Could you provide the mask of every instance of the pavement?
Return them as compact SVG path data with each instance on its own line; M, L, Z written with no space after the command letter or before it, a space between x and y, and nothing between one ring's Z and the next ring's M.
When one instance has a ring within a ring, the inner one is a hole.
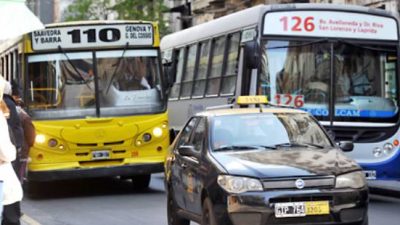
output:
M369 179L368 184L370 191L370 193L378 195L388 196L393 197L400 198L400 181L392 181L370 180ZM21 225L41 225L40 223L36 221L32 218L25 214L25 215L22 216L21 221Z
M368 183L370 193L380 195L389 196L393 197L400 198L400 181L394 181L374 180L369 180Z

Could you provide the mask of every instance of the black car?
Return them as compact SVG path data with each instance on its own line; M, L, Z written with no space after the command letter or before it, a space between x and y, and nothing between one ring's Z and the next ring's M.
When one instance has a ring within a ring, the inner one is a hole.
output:
M172 145L165 166L165 183L168 196L168 225L189 225L190 219L203 225L222 225L226 224L241 225L290 224L357 224L364 225L368 224L367 210L368 206L368 190L363 172L355 162L344 155L342 151L352 151L352 142L341 142L337 148L325 131L312 116L300 110L269 107L267 108L240 108L206 111L192 117L178 135Z

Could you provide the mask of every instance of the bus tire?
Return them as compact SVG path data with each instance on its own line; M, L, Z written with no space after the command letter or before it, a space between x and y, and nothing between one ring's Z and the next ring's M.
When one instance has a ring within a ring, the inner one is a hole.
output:
M22 185L23 189L25 195L31 198L37 197L40 189L40 183L35 181L25 180Z
M149 187L151 176L151 174L145 174L143 175L136 175L131 177L133 184L133 189L136 191L141 191L145 190Z

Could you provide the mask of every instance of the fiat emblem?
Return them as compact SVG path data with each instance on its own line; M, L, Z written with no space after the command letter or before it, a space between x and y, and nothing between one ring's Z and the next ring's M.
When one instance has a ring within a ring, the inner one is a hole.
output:
M295 182L295 186L299 189L303 189L305 187L305 183L304 180L301 179L297 179Z

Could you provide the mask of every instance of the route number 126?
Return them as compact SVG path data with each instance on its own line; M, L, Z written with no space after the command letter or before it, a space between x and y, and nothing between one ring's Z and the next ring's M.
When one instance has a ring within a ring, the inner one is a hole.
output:
M283 24L283 29L284 31L288 31L288 29L294 32L299 32L303 31L310 32L314 31L315 27L314 21L314 17L310 16L303 19L303 18L298 16L294 16L289 18L288 16L284 16L280 18L280 22L284 23ZM289 22L292 26L289 28Z

